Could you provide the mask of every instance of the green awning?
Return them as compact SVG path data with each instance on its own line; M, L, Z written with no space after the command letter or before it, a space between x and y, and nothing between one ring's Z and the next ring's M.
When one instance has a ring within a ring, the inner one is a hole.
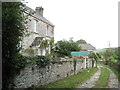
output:
M88 56L90 53L90 51L81 51L79 52L71 52L71 55L74 56Z

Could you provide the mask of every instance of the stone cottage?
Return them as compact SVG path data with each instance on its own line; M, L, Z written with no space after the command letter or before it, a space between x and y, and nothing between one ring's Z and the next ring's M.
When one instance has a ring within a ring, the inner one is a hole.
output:
M43 10L45 10L41 7L36 7L35 11L27 6L25 6L26 10L25 15L28 15L28 19L30 19L30 21L28 21L27 32L28 30L29 35L24 36L21 42L22 48L21 53L24 55L30 55L28 56L34 55L32 56L37 55L45 55L47 54L45 53L50 54L51 50L50 52L51 49L49 48L51 47L50 44L51 39L55 38L54 37L54 25L43 16ZM44 40L44 44L43 42Z

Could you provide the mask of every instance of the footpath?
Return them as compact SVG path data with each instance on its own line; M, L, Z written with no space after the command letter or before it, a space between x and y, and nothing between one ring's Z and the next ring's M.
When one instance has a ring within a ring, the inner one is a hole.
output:
M98 80L101 73L101 69L102 68L98 67L99 69L91 78L82 84L78 84L76 88L91 88L95 85Z
M91 88L95 86L97 81L98 81L101 73L101 68L105 68L109 70L110 73L110 75L109 75L109 81L108 81L108 84L106 88L118 88L118 86L120 86L120 83L118 82L118 79L117 76L113 72L112 70L106 67L102 67L102 66L99 67L98 65L99 70L90 79L85 82L81 84L78 84L76 87L76 88ZM119 88L120 88L120 87Z
M109 85L105 88L118 88L118 79L116 75L114 74L112 70L106 67L103 68L107 68L109 70L110 74L108 84Z

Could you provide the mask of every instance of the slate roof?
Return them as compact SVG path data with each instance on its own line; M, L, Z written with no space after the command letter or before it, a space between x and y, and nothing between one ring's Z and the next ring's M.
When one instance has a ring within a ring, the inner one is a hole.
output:
M79 44L80 47L81 45L81 50L95 50L95 47L90 44Z
M39 46L41 43L43 39L43 37L36 37L33 42L30 46L31 47L35 46Z
M28 15L28 13L32 16L40 20L45 23L50 25L54 27L54 25L44 17L40 15L36 14L36 12L32 9L29 7L25 5L25 9L28 10L24 13L27 13Z

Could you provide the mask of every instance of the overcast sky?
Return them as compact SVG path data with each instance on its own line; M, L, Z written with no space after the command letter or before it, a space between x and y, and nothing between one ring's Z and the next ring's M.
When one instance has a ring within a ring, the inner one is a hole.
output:
M55 25L54 31L55 33L55 42L59 40L63 40L64 39L69 40L70 37L74 37L72 38L76 41L82 39L84 39L86 42L91 44L97 48L97 49L102 48L106 48L108 47L108 43L110 40L110 46L113 47L118 47L118 1L120 0L25 0L29 3L26 4L34 10L35 10L35 7L42 6L44 9L43 16Z

